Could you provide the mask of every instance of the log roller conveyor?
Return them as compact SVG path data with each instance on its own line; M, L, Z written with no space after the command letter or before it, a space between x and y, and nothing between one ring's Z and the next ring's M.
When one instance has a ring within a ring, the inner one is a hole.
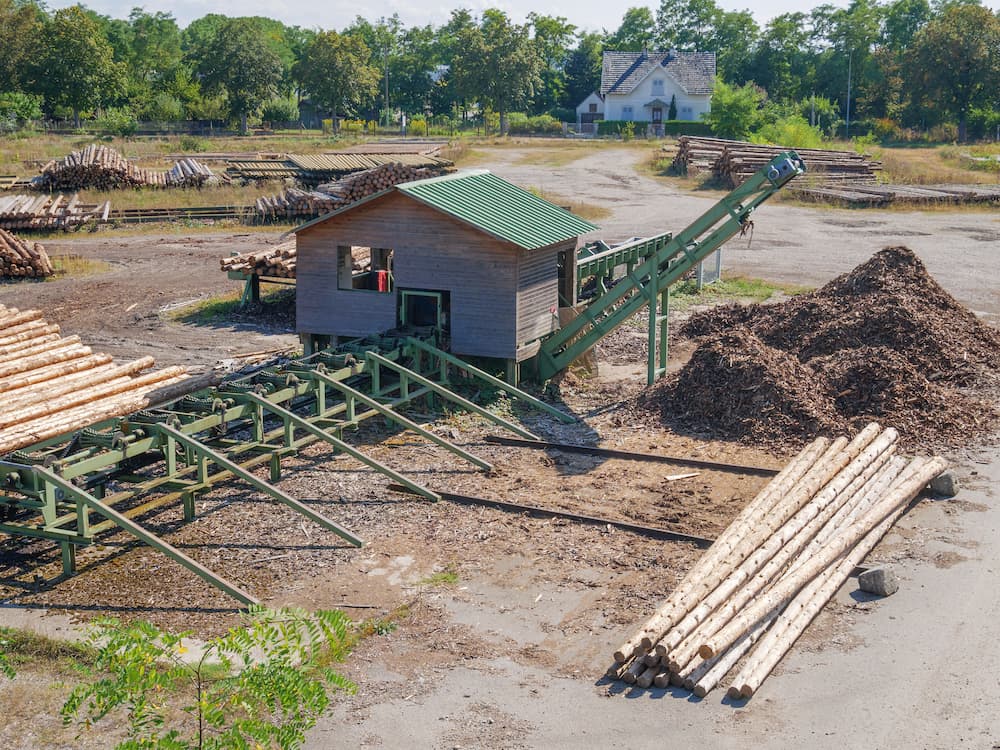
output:
M344 441L344 432L375 416L417 433L484 471L491 465L399 413L419 399L439 399L474 412L522 438L537 440L535 434L461 397L449 387L452 370L483 381L530 406L569 423L575 418L438 348L433 331L427 338L374 336L303 357L272 363L254 372L125 417L108 420L16 450L0 458L0 533L53 540L60 545L64 574L75 571L75 547L92 545L99 533L120 529L159 551L244 604L257 603L255 597L143 527L136 519L179 499L185 520L194 519L196 498L224 480L236 478L280 502L357 547L364 543L355 534L278 488L282 459L319 440L354 458L409 491L436 502L441 496ZM805 168L795 152L784 152L677 235L664 234L613 248L591 246L581 251L577 266L577 284L625 265L626 277L591 301L571 323L542 342L536 370L543 379L552 376L648 304L650 309L649 381L665 371L667 288L746 226L754 209ZM252 469L268 464L270 481L259 478Z

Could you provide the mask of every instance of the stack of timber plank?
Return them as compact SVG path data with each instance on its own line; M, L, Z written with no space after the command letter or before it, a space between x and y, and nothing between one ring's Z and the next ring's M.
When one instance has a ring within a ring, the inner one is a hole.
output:
M740 185L781 152L790 150L786 147L761 145L740 141L690 136L680 136L673 164L674 169L683 174L691 175L710 171L716 179L732 189ZM824 185L857 184L875 184L881 164L864 155L853 152L821 149L795 149L805 162L810 184Z
M24 240L0 228L0 278L43 278L51 275L55 272L52 264L43 246L39 243Z
M115 364L109 355L95 352L82 344L78 336L61 337L59 326L48 324L40 311L22 311L0 305L0 407L0 456L36 443L75 431L107 419L123 416L185 393L186 369L180 366L151 371L155 361L149 356L123 364Z
M0 228L9 229L19 229L72 228L91 221L106 221L110 212L110 200L96 205L81 203L79 195L75 193L69 196L61 194L55 195L33 195L17 194L0 197Z
M810 186L793 188L794 196L804 201L830 202L854 208L882 207L893 205L927 206L932 205L960 205L1000 203L1000 186L970 184L962 185L909 185L897 184L853 185Z
M751 502L699 560L656 612L615 653L609 677L644 687L684 686L701 698L719 684L738 663L743 662L729 682L729 698L751 698L796 639L914 499L947 465L941 457L906 459L896 455L897 432L871 423L852 440L819 438L803 450Z
M136 166L116 150L106 145L93 144L80 151L73 152L62 159L48 162L42 169L42 175L35 181L38 188L45 190L79 190L89 188L104 190L149 187L172 187L199 186L214 176L210 169L190 158L183 158L167 171L150 170Z
M292 239L274 247L233 256L220 259L221 269L226 272L231 271L238 271L248 274L278 278L296 278L296 262L297 258L296 241Z

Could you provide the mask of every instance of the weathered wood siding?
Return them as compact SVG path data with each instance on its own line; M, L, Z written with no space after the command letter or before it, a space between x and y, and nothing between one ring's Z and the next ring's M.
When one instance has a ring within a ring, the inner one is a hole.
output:
M297 331L306 333L351 336L367 335L393 327L397 319L397 294L337 289L337 246L346 245L393 248L394 289L420 289L450 292L451 349L455 354L514 358L517 350L517 318L518 248L494 238L399 193L393 193L302 230L297 235Z
M575 239L543 248L527 251L521 250L518 271L517 318L517 344L520 346L557 330L559 326L558 315L559 300L558 255L560 251L575 247Z

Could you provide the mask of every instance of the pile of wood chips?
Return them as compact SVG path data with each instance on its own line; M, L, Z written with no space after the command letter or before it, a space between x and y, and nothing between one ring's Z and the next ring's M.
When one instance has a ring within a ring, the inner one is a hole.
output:
M184 367L173 367L147 372L155 363L150 356L120 365L115 364L109 355L95 352L81 343L78 336L62 337L58 325L49 325L38 310L22 311L0 305L0 407L0 455L115 417L124 416L158 402L178 397L186 391L182 382L189 378Z
M994 430L1000 416L990 399L1000 383L1000 332L980 320L934 282L919 259L905 246L882 249L867 262L816 291L780 304L718 307L692 316L680 332L700 341L689 362L674 376L659 382L628 403L627 409L635 419L653 418L700 434L779 446L799 444L818 434L830 434L876 419L897 428L908 445L935 448L963 445Z
M0 278L43 278L54 274L54 268L43 246L39 243L24 240L0 228Z
M755 144L741 141L693 136L680 136L672 168L680 174L693 175L709 172L723 184L733 188L741 184L777 155L790 148ZM871 160L869 156L853 152L818 149L794 149L802 158L807 168L806 179L811 185L864 184L875 184L881 163Z

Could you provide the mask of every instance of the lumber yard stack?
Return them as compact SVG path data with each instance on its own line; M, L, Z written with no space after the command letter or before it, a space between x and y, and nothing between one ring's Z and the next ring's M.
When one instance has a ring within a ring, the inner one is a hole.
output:
M851 440L818 438L787 465L739 515L692 568L657 611L615 653L609 677L644 687L684 686L701 698L721 683L739 662L738 672L727 681L729 698L751 698L801 633L920 492L947 467L941 457L906 459L896 455L897 432L871 423Z
M691 175L708 172L725 185L733 189L741 184L777 155L789 149L783 147L762 145L732 140L690 136L680 136L672 167L679 173ZM827 185L850 184L875 184L881 163L871 160L869 156L853 152L818 149L795 149L807 164L809 183Z
M296 243L293 239L268 249L255 251L220 259L221 269L226 272L231 271L239 271L260 276L283 278L296 278Z
M117 365L108 354L95 353L75 336L61 337L59 326L48 324L39 310L22 311L0 305L0 402L0 456L32 444L87 427L103 420L123 416L185 393L186 368L177 366L153 371L154 359L147 357Z
M52 264L44 248L41 244L24 240L0 228L0 278L43 278L51 275L55 272Z
M400 163L389 163L370 169L358 172L334 182L322 184L314 191L289 189L277 196L257 199L257 210L260 220L272 219L317 216L349 204L398 184L437 176L442 173L441 169L413 167Z
M33 182L38 188L49 191L64 190L79 190L89 188L104 190L149 187L176 187L199 186L214 176L210 169L190 158L183 158L169 170L165 172L140 168L123 156L120 152L106 145L92 144L81 151L73 152L62 159L51 161L43 167L41 176Z
M69 196L61 194L55 195L31 195L17 194L0 197L0 228L9 229L19 229L72 228L91 221L106 221L110 212L110 200L97 204L81 203L79 195L75 193Z

